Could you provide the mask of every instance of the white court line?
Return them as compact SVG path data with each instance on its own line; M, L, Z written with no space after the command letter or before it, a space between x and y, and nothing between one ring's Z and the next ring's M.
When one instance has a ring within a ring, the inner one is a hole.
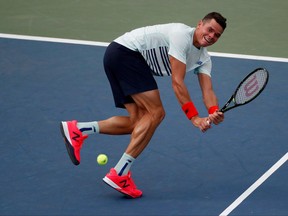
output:
M41 41L48 42L66 43L73 44L85 45L102 46L108 46L109 43L101 42L90 41L69 39L65 39L48 37L33 36L21 35L10 34L0 33L0 38L18 39L25 40Z
M52 42L64 43L75 44L85 45L102 46L108 46L109 43L105 42L86 41L84 40L65 39L48 37L31 36L10 34L0 33L0 38L20 39L27 40L39 41ZM259 56L249 55L235 54L225 53L213 52L209 52L210 55L213 56L221 57L234 58L244 59L257 60L269 61L282 62L288 62L288 58L272 57Z
M243 193L229 206L219 215L221 216L226 216L228 215L240 204L256 189L265 181L278 169L288 160L288 152L265 173L252 185Z

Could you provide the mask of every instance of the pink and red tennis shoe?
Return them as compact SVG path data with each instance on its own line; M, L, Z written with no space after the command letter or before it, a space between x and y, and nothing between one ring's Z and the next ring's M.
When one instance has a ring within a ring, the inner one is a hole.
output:
M76 120L72 120L74 121L61 122L60 127L61 132L64 139L65 145L71 160L75 166L80 164L80 151L82 147L83 143L86 138L88 138L88 135L83 135L81 131L78 129Z
M114 168L111 168L109 173L103 178L103 181L111 187L127 196L131 198L137 198L141 196L142 196L142 191L138 189L137 188L131 176L131 172L129 171L127 175L121 176L119 176L116 172Z
M85 139L88 138L88 135L84 135L78 128L76 119L72 121L66 121L61 122L60 127L61 132L66 146L67 151L71 160L74 165L80 165L80 151ZM131 176L131 172L123 176L119 176L114 168L111 168L109 173L102 180L111 187L127 196L131 198L137 198L142 196L142 191L137 188Z

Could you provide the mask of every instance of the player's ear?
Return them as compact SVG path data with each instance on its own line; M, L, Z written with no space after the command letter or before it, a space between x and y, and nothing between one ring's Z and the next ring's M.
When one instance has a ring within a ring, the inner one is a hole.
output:
M203 24L203 22L204 21L200 20L197 25L197 28L201 27Z

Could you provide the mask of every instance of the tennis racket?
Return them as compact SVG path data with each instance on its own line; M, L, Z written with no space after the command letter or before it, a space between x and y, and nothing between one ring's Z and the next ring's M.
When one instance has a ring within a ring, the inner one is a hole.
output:
M234 108L248 103L255 99L259 94L263 91L267 84L269 79L269 72L264 68L257 68L245 77L240 83L236 89L234 93L226 103L220 110L220 112L226 112Z

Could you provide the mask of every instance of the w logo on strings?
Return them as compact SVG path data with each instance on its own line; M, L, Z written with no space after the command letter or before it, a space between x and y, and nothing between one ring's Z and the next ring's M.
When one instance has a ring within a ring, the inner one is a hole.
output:
M245 94L248 98L249 97L255 93L257 90L258 92L259 87L256 75L256 73L249 82L244 86Z

